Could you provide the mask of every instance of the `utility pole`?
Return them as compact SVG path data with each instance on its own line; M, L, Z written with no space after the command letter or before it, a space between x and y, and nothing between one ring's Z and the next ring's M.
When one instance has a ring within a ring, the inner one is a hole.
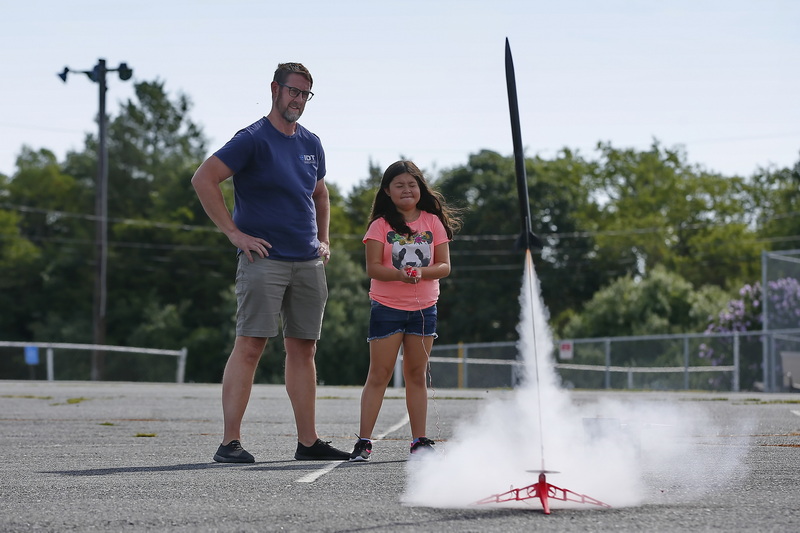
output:
M86 74L90 80L99 84L99 110L98 114L99 138L97 158L97 176L95 188L95 216L96 226L95 249L95 273L93 319L93 344L100 346L105 345L106 329L106 308L107 292L106 288L107 264L108 218L107 214L108 186L107 129L106 101L107 82L107 72L118 72L121 80L125 81L131 79L132 71L123 61L117 69L107 69L105 59L99 59L97 64L92 70L82 71L75 71L66 67L58 75L66 84L68 72L78 72ZM104 352L96 347L92 354L91 377L93 381L102 380L104 371Z

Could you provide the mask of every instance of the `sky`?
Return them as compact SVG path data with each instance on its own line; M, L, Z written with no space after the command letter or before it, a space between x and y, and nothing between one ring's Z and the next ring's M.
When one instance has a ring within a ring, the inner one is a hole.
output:
M260 0L69 0L0 0L3 24L0 47L4 76L0 88L0 173L12 175L22 146L51 149L61 161L68 151L82 149L86 133L97 133L98 86L81 73L71 73L64 84L56 75L64 69L91 70L102 57L112 69L125 61L134 71L130 82L108 73L107 112L115 116L121 103L133 98L133 82L161 80L172 99L183 93L191 100L190 118L203 127L211 154L239 130L270 112L269 84L278 62L301 61L313 73L315 94L299 122L321 137L327 158L327 180L345 193L368 177L370 162L382 170L399 158L412 159L434 179L440 171L467 163L469 156L485 148L509 156L513 153L504 68L505 38L509 39L516 72L523 146L528 156L554 157L565 147L593 159L600 140L618 148L648 149L656 139L663 147L684 149L689 163L727 175L748 176L762 168L790 167L800 160L800 3L794 0L307 0L303 2Z

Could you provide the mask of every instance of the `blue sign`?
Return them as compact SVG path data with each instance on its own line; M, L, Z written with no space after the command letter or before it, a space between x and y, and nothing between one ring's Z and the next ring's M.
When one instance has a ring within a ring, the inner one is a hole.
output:
M25 346L25 360L26 364L31 365L39 365L39 351L38 346Z

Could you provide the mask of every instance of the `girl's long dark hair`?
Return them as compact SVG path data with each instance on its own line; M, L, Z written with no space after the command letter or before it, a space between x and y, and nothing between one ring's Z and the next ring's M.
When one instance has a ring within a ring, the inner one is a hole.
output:
M390 165L385 171L379 188L374 199L370 216L369 224L378 219L383 217L396 232L405 235L411 235L412 231L386 192L391 182L396 176L407 173L416 179L420 190L420 199L416 206L420 209L436 215L440 220L445 228L448 239L452 239L454 232L460 228L461 222L456 210L447 206L444 199L440 193L429 186L421 170L412 161L402 160Z

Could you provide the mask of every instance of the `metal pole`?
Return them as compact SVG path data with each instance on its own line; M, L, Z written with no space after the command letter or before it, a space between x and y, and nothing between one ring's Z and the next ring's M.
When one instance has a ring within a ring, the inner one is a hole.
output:
M767 333L769 330L769 308L767 294L768 289L767 282L768 277L767 268L767 252L762 250L761 256L762 278L762 293L761 297L762 307L762 367L763 391L769 392L768 358L769 348Z
M402 388L403 384L402 365L403 351L402 344L399 350L399 355L396 359L394 367L393 380L393 388Z
M107 263L108 219L107 212L108 194L107 114L106 109L107 73L117 71L122 81L130 79L133 72L126 63L121 63L117 69L107 69L105 59L100 58L92 71L80 71L99 85L99 107L97 120L99 129L97 156L97 175L95 187L95 216L96 220L94 296L93 307L93 338L95 347L92 354L91 380L99 380L103 378L104 368L104 352L100 347L106 344L106 310L107 292L106 287ZM71 70L67 66L58 76L66 83L68 74Z
M734 365L733 388L733 392L740 392L740 338L738 332L734 332Z
M117 69L107 69L105 59L100 58L92 71L80 71L99 85L99 106L97 119L99 131L97 154L97 176L95 186L95 217L96 221L94 297L93 306L93 338L95 347L92 354L91 380L102 380L104 372L104 352L100 347L106 344L106 313L107 291L106 287L107 267L108 219L107 213L108 193L107 115L106 110L107 72L114 71L119 73L120 79L124 81L130 79L133 71L126 63L121 63ZM58 75L65 83L70 69L66 67Z
M54 353L52 347L48 347L46 352L47 372L47 381L54 381Z
M95 345L105 345L106 329L106 287L107 259L107 224L108 180L106 131L107 127L106 114L106 93L107 89L106 78L106 63L105 59L99 59L95 72L99 89L99 110L98 119L99 131L98 156L98 172L96 184L95 206L96 218L96 252L95 256L96 266L94 310L94 333L93 337ZM104 352L98 349L94 349L92 357L91 379L95 381L103 379L104 371Z
M457 365L457 388L462 389L464 388L464 351L463 342L459 341L458 343L457 356L460 361Z
M605 389L611 389L610 376L611 357L610 350L610 344L611 342L609 338L604 338L605 354L605 362L606 366L605 377Z
M183 347L179 356L178 357L178 362L176 380L177 383L185 383L185 370L188 351L187 347Z
M687 390L689 389L689 365L690 361L689 356L689 338L684 336L684 368L685 366L684 375L684 389Z
M774 333L770 335L769 369L770 369L769 375L770 377L770 392L779 392L778 385L776 378L777 374L776 345L776 341Z
M460 350L463 346L463 388L469 388L469 368L468 357L469 347L462 344L461 343Z

